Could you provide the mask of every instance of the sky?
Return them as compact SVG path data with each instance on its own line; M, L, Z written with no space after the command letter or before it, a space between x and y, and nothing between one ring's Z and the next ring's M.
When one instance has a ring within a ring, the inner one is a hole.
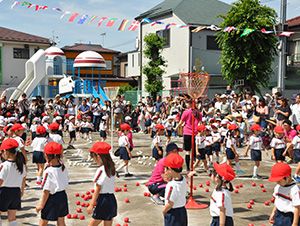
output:
M152 0L148 1L142 0L76 0L67 0L63 1L53 0L26 0L31 3L42 6L48 6L49 10L40 10L36 11L32 8L28 10L26 6L17 5L11 11L12 0L3 0L0 4L0 26L12 29L47 38L52 37L52 31L59 38L55 40L59 48L68 45L72 45L75 43L85 43L100 44L107 48L109 48L123 52L134 50L135 46L135 40L138 35L138 29L133 32L127 30L130 25L136 16L162 2L164 0ZM300 0L288 0L287 11L287 19L300 16ZM281 0L262 0L261 2L266 5L275 9L280 17L280 4ZM100 17L119 18L112 27L106 27L107 20L98 28L97 25ZM78 20L87 13L89 18L94 15L99 17L89 25L87 21L83 25L78 24ZM124 18L130 20L124 31L118 31L119 25ZM62 13L51 9L57 7L63 10L72 12L60 19ZM72 22L67 22L73 13L79 13L79 16ZM229 4L235 0L220 0ZM101 36L104 32L106 35ZM18 0L22 2L25 0Z

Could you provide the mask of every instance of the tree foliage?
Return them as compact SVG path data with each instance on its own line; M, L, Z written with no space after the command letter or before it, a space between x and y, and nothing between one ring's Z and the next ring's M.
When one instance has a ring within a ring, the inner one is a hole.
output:
M155 34L151 33L150 33L145 36L144 40L145 44L145 50L143 51L144 55L147 59L149 59L148 63L143 67L143 72L146 76L145 87L146 91L150 93L153 97L156 96L156 93L164 89L162 78L162 76L165 72L163 68L167 66L165 61L161 54L163 50L163 47L165 43L163 38Z
M233 86L238 79L244 79L245 84L243 88L247 88L260 93L260 86L267 87L270 78L273 73L272 62L274 61L274 57L277 55L276 48L277 39L274 33L270 34L265 34L259 31L255 31L245 36L240 37L245 28L260 30L264 28L268 31L273 31L277 16L276 11L272 8L262 5L259 0L239 0L234 2L232 8L228 11L227 15L221 15L224 21L219 27L226 27L233 26L239 29L229 32L231 33L220 31L217 38L219 44L222 49L222 58L219 62L223 64L222 71L224 78Z
M137 87L134 87L129 84L122 84L122 86L121 84L118 92L118 95L124 94L125 91L133 91L137 90Z

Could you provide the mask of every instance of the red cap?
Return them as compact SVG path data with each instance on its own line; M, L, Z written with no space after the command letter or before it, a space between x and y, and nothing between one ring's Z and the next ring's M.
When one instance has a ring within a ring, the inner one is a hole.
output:
M42 134L46 132L46 128L43 126L39 126L38 128L37 126L36 133L38 134Z
M209 122L211 123L212 122L216 122L216 120L214 119L210 119Z
M7 133L8 126L6 126L3 130L4 133Z
M201 124L201 126L200 124L197 128L198 131L204 131L206 128L206 126Z
M272 168L271 172L271 176L268 179L268 181L272 182L276 182L279 181L284 178L291 175L291 168L288 164L284 163L276 163Z
M91 119L91 116L88 116L86 117Z
M47 116L47 113L43 112L45 113L42 113L42 116Z
M183 158L178 154L177 153L174 153L167 155L168 156L164 159L163 164L164 166L172 168L178 168L182 167L182 166L184 162Z
M160 130L164 130L166 128L161 124L157 124L156 126L155 124L155 129Z
M9 111L6 115L7 117L11 117L11 113Z
M70 115L69 114L65 114L65 117L70 117Z
M234 124L230 124L228 127L228 130L235 130L239 128L238 126Z
M132 128L127 124L125 123L120 125L121 130L131 130Z
M300 130L300 125L297 125L296 129L297 131Z
M81 115L77 115L77 119L81 119L82 118Z
M15 124L11 127L11 131L14 132L18 130L22 130L25 129L21 124L17 123Z
M111 151L111 147L108 143L104 142L96 142L92 147L92 148L87 151L92 152L93 152L97 154L109 154L110 149Z
M1 145L0 150L6 150L14 148L16 148L20 145L18 143L15 139L9 138L11 139L8 139L4 141L3 142Z
M58 130L59 128L59 124L55 122L53 123L51 123L48 127L49 129L54 130Z
M258 130L262 130L261 126L258 124L254 124L249 128L253 131Z
M218 174L219 175L221 176L223 180L227 181L231 181L235 178L235 174L231 166L230 166L226 163L219 164L215 162L213 164L214 168Z
M276 126L274 129L275 132L280 133L284 133L284 131L283 127L279 126Z
M59 116L59 115L57 112L53 114L54 118L55 116Z
M59 143L55 142L50 142L46 144L44 148L44 152L42 153L49 154L61 154L62 150L62 146Z

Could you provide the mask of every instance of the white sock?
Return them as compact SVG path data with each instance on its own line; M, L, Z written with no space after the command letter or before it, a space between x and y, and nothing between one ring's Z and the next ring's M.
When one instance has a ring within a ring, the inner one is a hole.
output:
M210 158L210 162L213 162L213 155L210 155L209 158Z
M38 176L37 177L37 181L40 182L42 181L42 177Z
M86 133L84 133L84 139L88 138L87 137Z
M129 167L130 166L126 165L125 170L126 173L129 173Z
M91 134L89 134L89 138L91 141L92 137Z
M240 165L240 163L238 162L236 162L236 167L239 172L241 170Z
M72 146L75 142L75 141L74 139L71 143Z
M219 156L216 156L216 161L219 162Z
M9 226L18 226L18 224L16 220L14 221L9 222Z
M256 166L254 166L253 175L257 175L258 171L258 167Z
M207 165L210 166L211 162L209 161L208 160Z
M120 167L115 170L118 172L125 167L125 165L121 165Z

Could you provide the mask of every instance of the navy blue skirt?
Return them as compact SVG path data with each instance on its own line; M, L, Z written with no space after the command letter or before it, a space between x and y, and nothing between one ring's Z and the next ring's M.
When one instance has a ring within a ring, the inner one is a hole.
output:
M294 216L293 212L291 212L285 213L278 210L277 210L275 214L274 220L276 221L274 222L273 226L283 226L292 225ZM300 226L300 221L298 221L298 226Z
M128 153L126 147L120 147L120 159L125 160L130 160L129 154Z
M205 154L206 156L206 152L204 148L200 149L198 149L199 154L200 152L200 156L198 155L196 155L196 159L201 160L205 160L206 158Z
M212 146L212 150L215 152L220 152L220 142L216 142L218 143L214 143Z
M172 130L167 130L166 136L169 137L173 136L172 135Z
M32 140L34 140L34 139L37 135L36 136L36 132L32 132Z
M72 131L68 134L70 134L70 138L76 138L76 134L75 131L76 130Z
M93 218L97 220L111 221L113 218L117 216L117 202L115 197L114 194L99 194L97 201L97 205L95 209L94 210L92 217Z
M107 137L107 135L105 130L101 130L100 133L100 137L105 138Z
M162 156L161 154L160 156L156 147L155 145L152 151L152 157L156 159L156 160L159 159L163 158L163 154L162 152ZM163 148L161 147L160 146L161 151L163 152Z
M256 150L252 149L251 152L251 160L254 161L262 161L261 150Z
M46 162L45 157L44 159L44 154L43 152L35 151L33 153L33 157L32 159L33 163L45 164Z
M232 217L230 217L226 216L225 222L225 226L232 226L234 225ZM210 226L218 226L220 225L219 218L220 217L213 217L213 219Z
M21 209L21 191L19 187L15 188L9 187L1 187L0 190L0 210L1 212L5 212L8 210L17 210Z
M294 149L293 152L293 161L296 163L300 162L300 149Z
M228 160L232 160L235 159L236 155L235 154L232 150L231 148L226 148L226 156Z
M52 195L50 194L44 207L41 212L41 217L43 220L56 221L58 220L58 218L64 217L69 213L68 204L68 200L67 195L65 191L60 191L62 192L58 192Z
M275 149L275 157L277 161L280 160L284 161L285 159L286 158L282 155L285 150L286 149Z
M59 134L62 138L63 136L63 134L61 130L60 130L56 133Z
M173 208L167 212L164 218L165 226L186 226L188 225L188 221L187 212L185 208L186 207L180 207L182 208L177 208L173 209Z
M205 152L207 156L208 154L208 156L213 154L212 151L212 146L207 146L209 147L205 147Z

